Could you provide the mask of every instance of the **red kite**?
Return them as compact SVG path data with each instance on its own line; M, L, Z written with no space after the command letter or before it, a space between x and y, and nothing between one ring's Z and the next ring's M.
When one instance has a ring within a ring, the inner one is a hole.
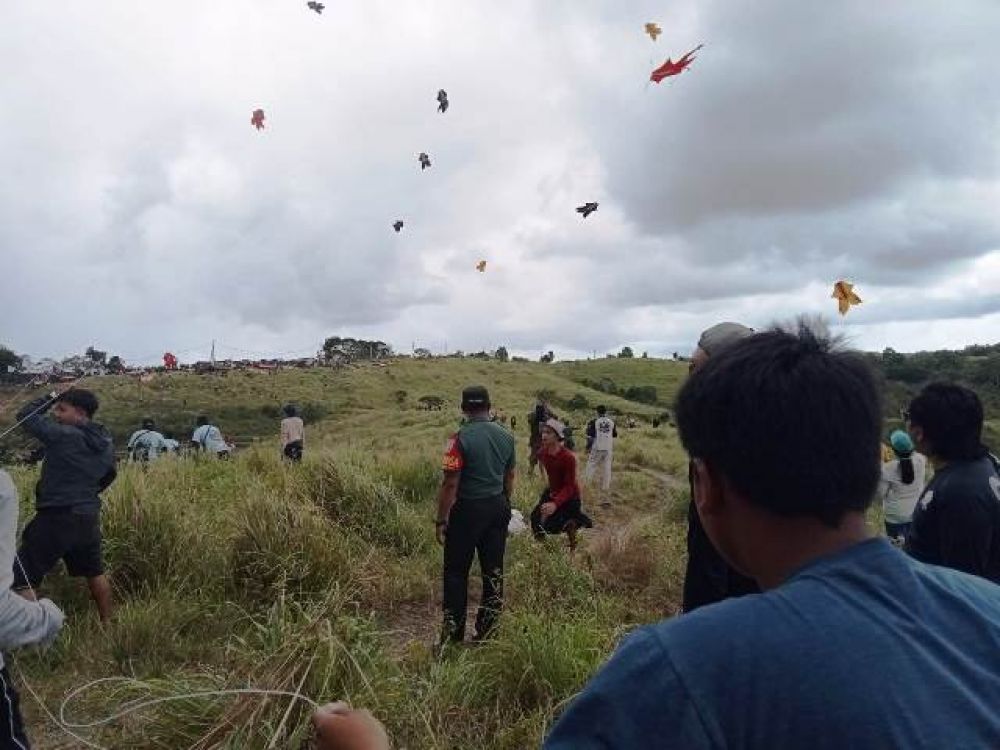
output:
M665 78L678 75L686 70L690 64L694 61L696 52L700 50L704 45L697 45L699 46L687 53L676 62L670 58L661 66L652 71L649 79L653 82L659 83Z
M252 125L256 127L256 129L260 130L264 128L265 115L263 109L256 109L253 113L251 120Z
M839 312L842 316L846 315L852 305L857 305L862 304L862 300L853 290L853 285L842 280L835 283L832 298L837 299L838 303Z
M487 260L482 260L477 263L476 268L480 273L484 273L486 269L487 264Z
M178 364L177 358L173 353L168 352L163 355L163 360L165 369L169 370L173 370L177 368Z

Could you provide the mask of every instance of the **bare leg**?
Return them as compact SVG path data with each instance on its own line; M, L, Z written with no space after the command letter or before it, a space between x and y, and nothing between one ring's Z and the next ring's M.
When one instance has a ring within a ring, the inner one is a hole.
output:
M577 534L578 526L575 521L570 521L563 527L568 539L569 549L571 553L575 552L578 544Z
M112 610L112 590L109 581L104 574L87 579L87 584L91 595L97 607L100 618L103 623L109 623L111 618Z

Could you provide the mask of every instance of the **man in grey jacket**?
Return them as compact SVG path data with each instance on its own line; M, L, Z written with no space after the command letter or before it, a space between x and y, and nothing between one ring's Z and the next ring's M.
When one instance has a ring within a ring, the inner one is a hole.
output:
M29 748L20 712L18 695L9 674L6 653L13 649L32 644L47 644L55 639L63 623L63 613L48 598L35 602L19 596L11 589L16 563L15 551L19 504L15 486L7 473L0 469L0 748Z
M72 388L57 396L40 399L27 404L16 416L26 430L45 446L45 456L36 490L36 514L23 531L19 556L20 564L15 571L14 589L31 599L46 575L63 559L70 576L85 578L102 621L109 621L111 614L111 587L104 573L100 520L101 494L116 477L115 458L111 436L103 426L91 421L99 406L96 396L88 390Z

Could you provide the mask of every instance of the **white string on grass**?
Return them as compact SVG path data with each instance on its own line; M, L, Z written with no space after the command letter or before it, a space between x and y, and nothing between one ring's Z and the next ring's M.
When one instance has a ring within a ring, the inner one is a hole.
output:
M244 695L254 695L270 697L283 697L304 702L314 710L321 707L318 703L306 695L293 691L252 688L241 688L200 691L164 696L157 698L126 702L120 709L109 715L87 722L70 721L66 716L67 706L81 694L99 685L112 683L127 684L149 688L150 684L134 678L124 677L107 677L93 680L76 688L66 695L60 705L59 716L59 723L62 727L70 729L90 729L104 726L140 710L165 703L183 700Z
M143 709L162 704L184 700L243 695L254 695L268 697L282 697L304 702L314 710L319 709L320 704L308 696L295 691L255 688L222 689L207 691L198 691L159 697L154 699L128 701L112 714L87 722L73 722L66 718L67 706L81 694L98 685L113 683L132 684L148 688L153 687L148 683L130 677L112 677L95 679L72 690L64 698L60 705L58 717L54 715L21 671L21 681L46 715L58 728L72 738L93 750L110 750L75 733L73 729L92 729L107 725L119 719ZM20 568L29 592L36 602L38 597L32 586L19 556L15 552L15 561Z

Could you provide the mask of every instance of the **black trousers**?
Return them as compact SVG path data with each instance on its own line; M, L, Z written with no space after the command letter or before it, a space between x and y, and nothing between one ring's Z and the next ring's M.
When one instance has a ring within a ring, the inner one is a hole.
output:
M452 509L448 521L444 550L443 593L444 625L442 640L463 641L465 636L469 573L474 555L478 555L482 581L482 596L476 619L476 638L485 638L493 630L502 609L504 556L511 511L506 496L500 495L489 499L467 500L459 499Z
M690 612L699 607L718 602L728 598L761 592L756 582L731 568L715 548L705 531L695 505L692 488L692 498L688 513L687 549L688 555L683 594L683 612Z
M0 670L0 750L31 750L24 728L20 708L20 701L6 666Z
M546 489L530 515L530 522L533 534L537 537L560 534L565 530L567 524L572 521L577 523L577 528L593 528L593 522L582 510L582 505L579 495L560 505L543 523L541 515L541 506L549 501L550 492Z

